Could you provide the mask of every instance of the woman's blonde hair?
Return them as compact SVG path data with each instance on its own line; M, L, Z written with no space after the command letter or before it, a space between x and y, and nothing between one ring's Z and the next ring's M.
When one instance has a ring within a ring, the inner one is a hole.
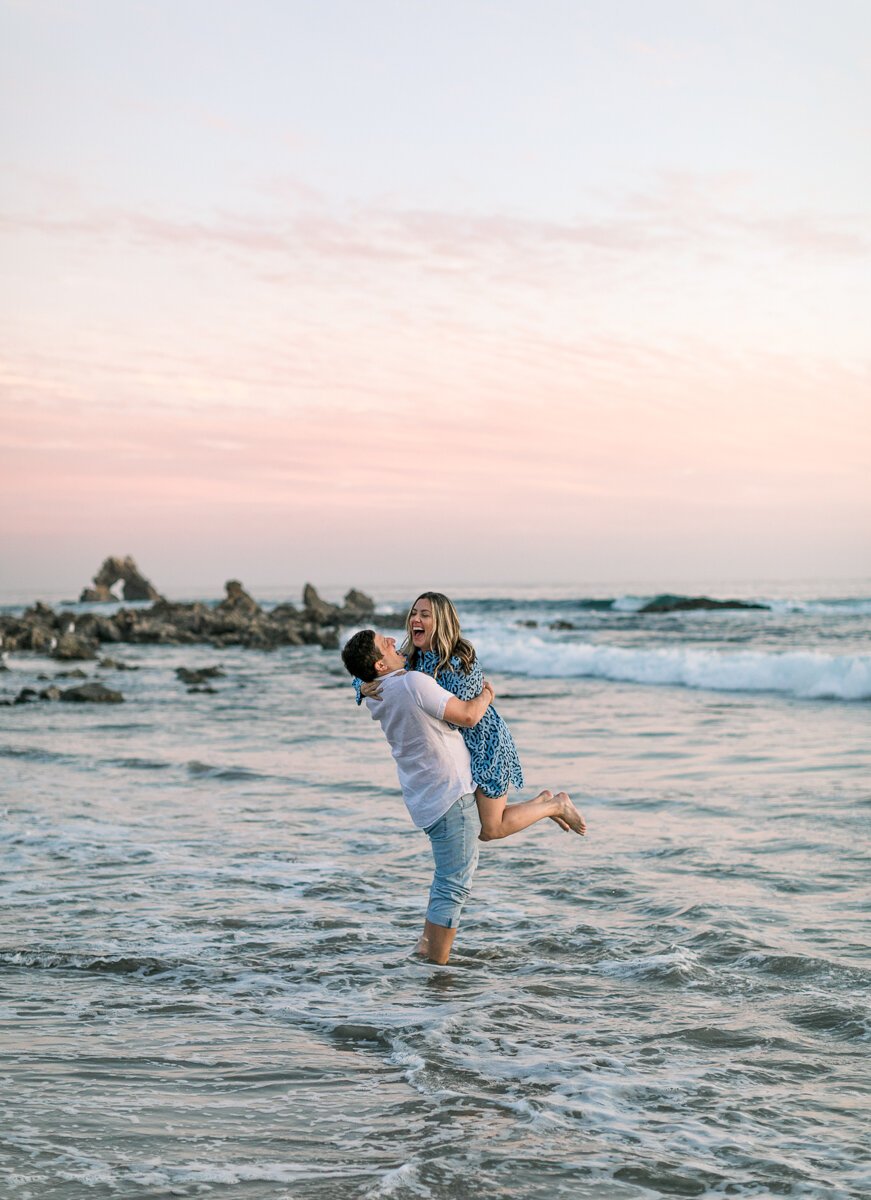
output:
M411 611L420 600L427 600L432 608L433 620L432 649L437 655L435 676L437 680L439 671L448 667L453 657L459 658L462 671L467 674L474 663L476 657L474 647L461 636L459 618L451 601L441 593L428 591L420 594L409 611L406 621L406 637L400 651L407 656L409 668L414 669L417 663L417 652L411 636Z

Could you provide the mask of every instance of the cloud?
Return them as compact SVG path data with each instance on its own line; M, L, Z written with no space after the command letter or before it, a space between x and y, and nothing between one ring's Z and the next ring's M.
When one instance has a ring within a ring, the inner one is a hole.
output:
M746 232L756 236L761 240L796 252L819 256L867 257L871 244L866 232L868 224L857 220L827 221L807 214L795 213L779 217L763 216L743 217L733 214L729 220L729 227L738 232Z
M291 211L241 214L215 212L209 219L191 219L172 214L120 208L92 208L75 214L44 212L0 213L0 229L10 234L33 232L53 237L120 238L157 248L223 248L272 260L273 267L298 259L409 265L416 268L490 270L508 262L554 266L576 258L630 258L676 252L723 253L725 241L743 241L749 250L766 246L799 255L859 257L869 253L869 239L858 216L823 216L806 211L764 212L742 196L743 178L734 174L712 179L674 172L660 175L646 192L615 198L607 215L600 212L564 221L505 213L468 213L372 204L330 208L320 193L292 180L264 189Z

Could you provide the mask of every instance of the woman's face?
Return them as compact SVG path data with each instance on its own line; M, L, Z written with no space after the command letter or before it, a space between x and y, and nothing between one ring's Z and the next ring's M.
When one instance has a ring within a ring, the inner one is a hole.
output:
M423 598L418 598L412 607L408 621L408 627L412 642L416 650L425 651L431 649L435 622L431 602Z

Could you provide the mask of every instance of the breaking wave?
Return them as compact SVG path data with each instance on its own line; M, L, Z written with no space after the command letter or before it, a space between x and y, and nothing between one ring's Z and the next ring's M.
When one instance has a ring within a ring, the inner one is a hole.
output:
M542 678L590 677L663 686L675 686L722 691L776 692L802 698L856 701L871 699L871 654L837 656L815 651L768 653L757 651L724 651L681 648L632 649L587 643L561 644L536 636L480 632L476 637L477 652L487 669Z

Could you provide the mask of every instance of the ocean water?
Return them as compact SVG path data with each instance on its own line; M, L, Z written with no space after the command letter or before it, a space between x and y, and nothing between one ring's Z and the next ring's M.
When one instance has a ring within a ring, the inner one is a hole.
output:
M870 1193L868 831L871 818L871 584L786 586L716 586L707 593L770 600L772 610L639 614L653 589L455 589L465 630L475 643L522 755L530 795L545 786L568 789L586 816L590 836L581 840L546 821L507 841L486 844L450 965L438 968L412 957L431 873L428 844L407 819L380 729L356 705L337 654L310 647L265 652L203 647L112 646L137 672L84 668L124 693L123 706L35 704L0 708L0 1194L22 1200L167 1197L626 1198L665 1196L864 1197ZM47 659L12 654L0 679L2 697L63 668ZM188 694L174 668L217 664L216 694ZM414 598L373 589L385 608Z

